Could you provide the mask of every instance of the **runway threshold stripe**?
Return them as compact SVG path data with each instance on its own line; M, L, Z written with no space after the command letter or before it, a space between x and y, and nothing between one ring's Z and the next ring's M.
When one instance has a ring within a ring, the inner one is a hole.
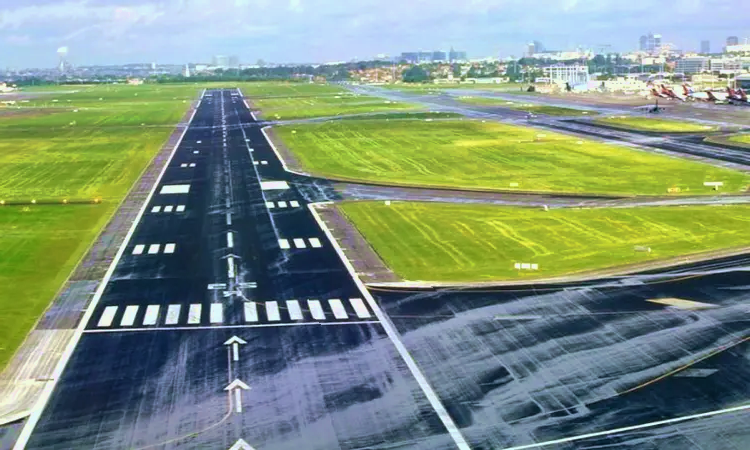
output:
M184 212L186 208L186 206L184 205L178 205L176 209L177 212Z
M275 206L274 202L268 201L266 202L265 203L267 208L269 209L273 209Z
M361 298L351 298L349 301L356 313L359 318L369 318L372 316Z
M159 305L148 305L146 309L145 317L144 318L143 325L155 325L157 321L160 307Z
M257 308L256 303L252 302L244 302L244 308L245 322L258 322Z
M311 238L309 239L310 245L314 248L321 248L322 246L322 245L321 241L317 238Z
M304 239L298 238L294 239L293 240L294 244L296 248L301 249L303 249L307 247L305 242Z
M178 323L180 313L181 309L181 305L177 304L173 304L168 306L166 319L165 322L166 325L173 325Z
M191 304L189 308L188 315L188 321L187 319L188 324L200 324L202 306L199 304Z
M161 206L153 206L151 210L152 213L159 213L161 210Z
M347 319L348 315L340 299L329 299L328 302L331 308L336 319Z
M165 245L164 252L166 254L173 254L176 248L176 244L174 243L169 243Z
M317 300L308 300L308 307L311 313L312 317L316 320L325 320L325 314L320 302Z
M287 202L285 201L279 201L278 204L279 208L287 208Z
M135 318L139 309L139 305L128 305L126 308L120 323L120 326L131 326L134 324Z
M148 249L148 254L158 254L158 253L160 249L160 244L151 244Z
M115 315L118 309L118 306L107 306L104 310L97 325L99 327L109 327L112 323Z
M290 203L289 203L291 207L298 207L300 206L298 201L290 201Z
M279 239L278 241L281 249L290 249L290 245L288 240L286 239Z
M223 322L223 305L220 303L212 303L210 307L210 322L215 324Z
M303 316L298 300L287 300L286 304L291 320L304 320Z
M145 245L139 244L134 247L132 254L134 255L138 255L142 254L145 248Z
M82 332L89 334L133 332L174 331L187 331L204 330L227 329L264 328L301 326L348 326L352 325L359 326L367 324L382 324L376 320L370 321L349 321L327 322L302 322L255 324L233 325L216 325L194 326L161 327L123 328L112 328L90 329L85 330Z
M269 301L265 303L266 313L269 321L277 321L281 320L277 301Z

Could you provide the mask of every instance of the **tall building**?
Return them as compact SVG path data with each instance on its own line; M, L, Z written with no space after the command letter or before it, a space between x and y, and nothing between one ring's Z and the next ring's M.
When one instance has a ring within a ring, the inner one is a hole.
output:
M639 50L650 53L654 53L659 51L662 45L662 36L659 34L654 34L649 31L648 35L644 35L640 37L639 44Z
M232 68L237 68L240 66L239 59L237 56L233 55L234 56L229 56L228 61L228 66Z
M457 51L453 49L453 47L452 46L448 54L448 58L450 62L464 61L468 59L467 57L467 53L464 51Z
M432 61L434 62L438 62L447 61L447 56L446 52L442 51L433 51L432 54Z
M544 46L540 41L535 40L531 43L533 43L534 47L536 53L541 53L545 52L546 48Z
M400 58L401 61L404 61L408 63L417 63L419 59L419 52L402 52Z
M739 38L736 36L728 36L726 40L726 45L729 46L735 45L739 45Z
M701 42L700 49L700 53L705 54L709 54L710 52L710 41L708 40L704 40L702 41Z

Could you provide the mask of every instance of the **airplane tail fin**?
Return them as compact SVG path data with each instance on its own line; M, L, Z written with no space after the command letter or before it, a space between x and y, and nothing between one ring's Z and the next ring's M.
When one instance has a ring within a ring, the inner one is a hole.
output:
M710 90L706 90L706 91L708 98L712 101L716 101L717 99Z

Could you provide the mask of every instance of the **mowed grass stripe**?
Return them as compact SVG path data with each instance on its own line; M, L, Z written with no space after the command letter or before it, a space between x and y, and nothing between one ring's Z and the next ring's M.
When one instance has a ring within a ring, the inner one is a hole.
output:
M394 272L406 280L419 281L471 281L518 280L558 276L615 267L628 264L653 262L706 251L750 246L750 205L581 209L558 209L544 211L540 208L520 208L489 205L465 205L438 203L395 202L388 206L381 202L343 202L339 207ZM539 271L519 271L513 268L516 262L539 264ZM636 246L651 247L651 253L635 251Z
M338 95L290 97L256 98L252 99L254 106L260 109L264 118L282 120L330 116L340 116L354 114L381 113L381 112L417 109L417 106L405 103L401 103L364 95L348 93L342 93Z
M352 120L310 124L279 126L274 130L309 172L331 178L401 185L411 185L490 190L509 190L514 182L518 185L512 189L525 191L625 195L666 195L669 188L678 187L681 194L715 194L713 190L703 185L707 180L724 182L723 192L740 192L750 183L748 174L691 160L655 154L626 147L592 141L526 127L468 120L419 121L409 120Z

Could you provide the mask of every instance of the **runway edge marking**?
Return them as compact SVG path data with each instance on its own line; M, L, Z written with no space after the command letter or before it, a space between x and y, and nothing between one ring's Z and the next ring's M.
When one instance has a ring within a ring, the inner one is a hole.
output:
M397 331L389 319L382 311L357 274L350 262L341 249L333 235L314 208L318 205L332 204L332 202L320 202L308 204L308 208L331 243L357 286L360 290L383 327L391 341L404 361L451 437L460 450L470 450L471 448L462 435L460 430L449 414L417 364L400 339Z
M27 422L24 426L12 450L20 450L24 449L50 398L62 373L65 368L94 312L115 269L129 244L131 238L140 222L162 179L173 158L180 146L184 137L189 129L206 93L206 89L204 89L197 104L180 137L174 147L141 207L114 258L97 289L74 334L65 349L51 377L53 381L46 384L39 399L32 409Z

